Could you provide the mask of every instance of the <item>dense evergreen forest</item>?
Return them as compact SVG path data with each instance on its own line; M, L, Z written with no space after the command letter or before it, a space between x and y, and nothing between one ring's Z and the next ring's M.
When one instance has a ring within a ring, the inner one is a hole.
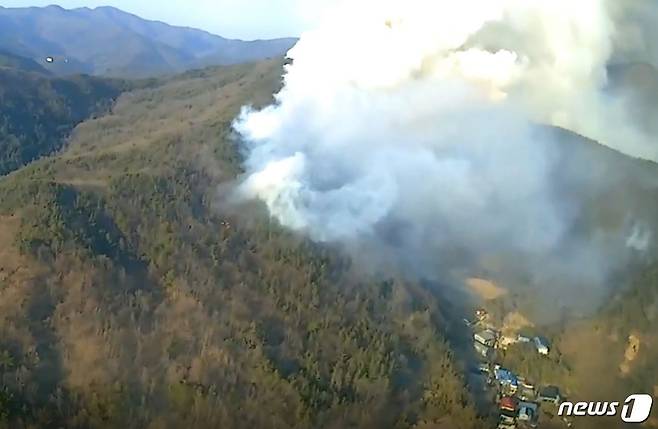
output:
M346 256L288 233L267 218L260 206L235 206L226 202L224 187L240 173L240 155L230 132L230 124L242 105L267 103L280 83L280 61L192 72L122 95L108 114L78 125L63 152L38 160L0 180L0 428L206 428L485 428L485 422L477 418L459 365L447 341L442 299L422 285L395 278L368 281ZM4 133L49 138L61 125L58 119L45 128ZM7 169L54 150L47 144L48 149L15 156L4 163ZM91 97L78 96L75 114L54 101L70 117L89 110ZM110 99L115 89L87 82Z

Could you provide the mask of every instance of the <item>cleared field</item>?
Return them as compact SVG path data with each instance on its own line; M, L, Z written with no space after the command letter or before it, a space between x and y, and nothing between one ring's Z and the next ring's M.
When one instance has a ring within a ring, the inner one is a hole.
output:
M470 278L466 280L466 285L469 291L484 301L492 301L500 298L504 296L508 293L507 290L488 280L477 278Z

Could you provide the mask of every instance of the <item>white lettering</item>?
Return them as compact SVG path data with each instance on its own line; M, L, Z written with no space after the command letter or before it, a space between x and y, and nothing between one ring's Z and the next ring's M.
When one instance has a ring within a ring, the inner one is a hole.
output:
M579 402L575 405L574 409L574 413L573 414L577 416L583 416L587 415L588 403L584 402Z
M620 405L620 402L582 402L574 403L566 401L559 405L558 412L558 416L617 416ZM654 399L649 395L643 394L635 394L628 397L624 403L621 413L621 420L628 423L642 423L649 419Z
M560 416L571 416L573 411L573 407L574 407L573 403L564 401L559 407L558 414Z
M607 414L607 416L615 416L617 413L617 409L619 406L620 405L619 402L612 402L610 405L610 409Z
M606 402L592 402L589 404L588 411L588 415L593 416L602 416L606 415L606 412L608 407L608 403Z

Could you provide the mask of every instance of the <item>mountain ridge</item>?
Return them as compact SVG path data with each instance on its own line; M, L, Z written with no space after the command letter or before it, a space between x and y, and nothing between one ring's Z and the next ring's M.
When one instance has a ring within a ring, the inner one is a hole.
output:
M107 6L88 8L66 9L55 5L46 7L12 8L0 8L0 50L41 62L50 71L59 75L81 73L114 77L124 77L137 78L178 73L195 68L212 65L228 65L281 56L297 41L293 38L247 41L225 38L200 29L170 25L161 21L148 20L116 8ZM53 57L54 61L48 64L44 61L46 57Z

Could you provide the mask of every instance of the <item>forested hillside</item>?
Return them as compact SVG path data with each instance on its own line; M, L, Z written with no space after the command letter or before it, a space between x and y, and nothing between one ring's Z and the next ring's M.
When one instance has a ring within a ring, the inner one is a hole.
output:
M394 278L376 281L363 278L347 257L286 232L265 217L261 207L235 206L225 200L225 188L240 172L240 155L231 137L230 123L243 104L265 104L280 84L281 61L195 71L121 96L109 114L77 126L65 151L37 161L0 180L0 428L178 428L182 427L269 428L475 428L486 426L477 419L455 359L447 343L442 300L424 286Z
M0 69L6 69L6 68L38 73L49 76L50 72L35 61L27 58L4 51L0 51Z
M110 80L80 75L66 78L53 78L44 74L30 71L36 64L20 57L4 55L5 63L8 67L0 67L0 177L40 157L57 151L63 146L66 138L75 126L92 115L105 112L111 105L121 92L128 88L129 83L118 80Z
M627 281L618 290L595 316L586 320L567 324L564 330L558 335L559 345L564 354L564 361L568 363L571 376L570 383L578 397L590 397L597 400L607 397L623 398L632 393L639 392L658 395L658 336L656 330L658 326L658 269L655 262L643 267L638 267L635 274ZM655 412L651 423L655 427L658 423ZM597 374L607 374L599 378Z

